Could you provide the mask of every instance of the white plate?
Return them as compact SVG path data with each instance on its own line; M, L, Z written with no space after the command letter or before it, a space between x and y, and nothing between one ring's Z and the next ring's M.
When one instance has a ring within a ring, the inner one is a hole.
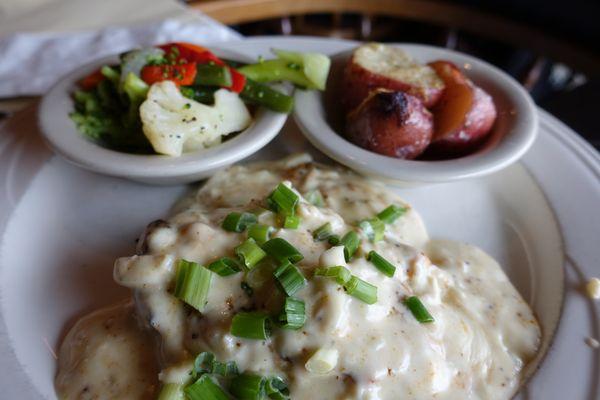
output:
M115 257L133 252L135 239L147 222L165 215L171 205L187 188L182 186L152 187L98 175L73 167L46 150L35 130L33 110L29 108L0 129L0 278L2 317L0 324L0 357L2 398L21 399L54 398L53 381L55 366L53 354L62 336L77 316L127 295L127 291L112 284L112 262ZM517 397L523 399L599 399L600 352L590 349L583 340L588 336L600 337L598 306L582 295L581 288L587 276L600 275L600 212L600 156L566 127L540 110L541 131L538 139L521 163L487 177L431 187L398 190L423 216L432 236L463 240L480 246L500 261L521 293L533 305L544 327L545 345L549 344L562 305L562 317L552 345L539 369ZM270 47L333 53L351 47L353 43L344 41L278 37L254 39L218 45L250 55L267 54ZM277 158L293 151L313 150L290 120L280 137L252 158Z

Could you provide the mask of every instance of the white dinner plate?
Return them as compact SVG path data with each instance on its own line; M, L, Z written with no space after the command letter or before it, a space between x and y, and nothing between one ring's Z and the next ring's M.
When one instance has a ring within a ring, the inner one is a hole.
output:
M2 317L0 321L0 399L54 399L55 353L62 337L78 316L127 296L129 292L112 282L112 262L117 256L133 254L136 238L148 222L165 216L176 199L190 188L185 186L153 187L95 174L70 165L46 149L35 127L34 107L18 114L0 128L0 293ZM600 274L600 155L572 131L547 113L540 111L540 133L536 142L520 163L486 177L446 184L409 189L394 189L422 214L431 236L462 240L477 245L498 259L517 288L538 314L544 332L542 352L529 372L533 374L516 398L523 399L600 399L600 352L585 344L586 337L600 337L598 305L583 295L582 287L588 277ZM250 56L267 55L271 47L332 54L350 48L353 42L308 38L263 37L217 45ZM275 159L295 151L311 151L320 162L326 159L304 139L291 119L275 141L255 155L251 159Z

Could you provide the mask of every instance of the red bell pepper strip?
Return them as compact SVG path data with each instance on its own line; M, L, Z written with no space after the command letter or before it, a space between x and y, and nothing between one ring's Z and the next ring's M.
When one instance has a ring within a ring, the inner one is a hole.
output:
M172 81L179 86L193 85L196 74L196 63L194 62L184 64L172 65L167 64L163 65L147 65L142 68L141 77L143 81L150 85L157 82L168 80Z
M94 89L101 81L105 79L105 77L102 73L100 69L98 69L85 77L78 82L78 85L84 90L88 91Z
M176 59L178 61L191 62L195 62L198 64L204 64L212 62L221 66L227 65L222 60L205 48L203 47L188 43L180 42L174 42L159 46L169 56ZM236 93L240 93L244 88L246 81L246 77L233 68L228 66L227 66L230 71L232 79L232 85L226 88Z

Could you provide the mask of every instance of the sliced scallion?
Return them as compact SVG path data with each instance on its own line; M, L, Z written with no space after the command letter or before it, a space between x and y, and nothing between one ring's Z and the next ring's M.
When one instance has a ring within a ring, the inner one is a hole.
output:
M329 372L335 368L337 364L338 360L338 350L334 348L323 347L318 350L309 358L305 364L305 368L308 372L316 374L325 374Z
M235 253L240 259L247 270L250 270L256 266L258 262L262 260L266 255L265 251L259 246L253 238L248 238L247 240L235 248Z
M239 373L236 363L232 361L226 362L227 363L217 361L213 353L209 352L202 352L194 359L194 367L192 373L192 377L195 379L202 375L207 373L220 375L227 378L230 377L237 376Z
M176 286L174 292L174 296L185 302L199 311L202 311L206 305L212 277L212 272L204 267L196 263L187 261L182 259L179 262L176 275Z
M288 400L290 394L287 383L280 377L276 376L266 380L265 385L266 393L269 398L275 400Z
M239 372L237 365L234 361L223 362L215 361L212 367L212 373L222 376L226 378L237 376Z
M313 238L318 241L321 241L326 240L333 235L331 224L328 222L317 228L313 233Z
M298 228L300 223L300 219L298 216L294 215L286 215L284 221L283 227L286 229L296 229Z
M377 302L377 287L353 275L350 279L344 286L344 287L348 294L368 304L373 304Z
M395 273L396 267L375 251L373 250L367 254L367 260L371 262L376 268L389 277L393 277L394 273Z
M270 206L273 211L285 213L287 215L294 215L296 206L299 200L299 196L290 188L283 183L279 183L275 189L270 195L267 200L268 205Z
M324 200L322 195L320 191L318 190L313 190L306 193L305 198L307 201L317 207L323 207L324 205Z
M202 352L194 359L194 367L193 372L194 376L199 376L205 373L212 373L213 369L213 365L215 361L215 357L213 353L209 352Z
M244 213L234 212L230 212L225 218L222 223L222 228L227 231L234 232L242 232L249 226L257 222L257 216L252 213L242 212Z
M423 323L429 323L434 322L434 319L425 307L419 298L415 296L410 296L404 300L404 303L411 312L418 322Z
M269 226L261 224L255 224L250 226L248 230L248 237L249 237L255 240L257 244L261 245L270 239L270 234L273 228Z
M344 246L344 254L347 262L350 260L358 248L360 243L360 239L357 233L353 231L349 231L340 240L339 244Z
M208 269L214 272L223 277L232 275L237 273L241 271L241 267L238 261L228 257L223 257L209 264Z
M293 263L301 261L304 257L296 248L284 239L280 238L273 238L266 242L262 247L267 254L272 257L278 261L282 262L287 260Z
M230 392L236 399L243 400L262 400L266 395L265 385L267 380L262 376L250 374L242 374L231 380L230 386Z
M400 207L396 205L390 205L379 213L377 214L377 218L378 218L385 223L388 224L395 222L395 220L401 216L407 211L407 207Z
M167 383L162 386L157 398L157 400L185 400L185 395L183 389L183 385L178 384L174 383Z
M192 400L229 400L229 398L222 388L214 382L208 374L204 374L195 382L184 389L185 394L187 395L187 399Z
M301 328L304 324L306 320L305 309L305 304L302 300L291 297L287 297L284 304L283 311L279 317L279 321L282 325L283 328L288 329L296 330Z
M351 273L346 267L342 266L333 266L331 267L320 267L315 270L314 275L317 276L321 276L326 277L332 279L336 282L341 285L345 285L351 278Z
M282 265L277 268L273 273L279 284L281 288L288 296L292 296L306 285L307 283L306 279L298 268L298 267L288 261L284 261Z
M234 316L232 320L231 333L234 336L244 338L265 340L269 338L271 329L269 316L265 313L259 312L240 312Z
M371 242L376 242L382 240L384 236L385 228L385 224L378 218L372 218L359 222L359 226Z
M335 246L339 245L340 243L340 239L339 235L333 234L327 240L330 245Z

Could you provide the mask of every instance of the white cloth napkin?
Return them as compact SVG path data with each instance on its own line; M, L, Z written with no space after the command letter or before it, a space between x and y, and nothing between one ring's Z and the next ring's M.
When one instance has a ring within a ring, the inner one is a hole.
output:
M64 32L36 32L16 33L0 38L0 98L28 95L41 95L55 82L65 74L81 65L98 58L128 50L137 47L173 41L185 41L201 44L242 38L237 32L202 14L190 10L186 17L172 18L157 22L126 27L122 26L109 27L94 31Z

